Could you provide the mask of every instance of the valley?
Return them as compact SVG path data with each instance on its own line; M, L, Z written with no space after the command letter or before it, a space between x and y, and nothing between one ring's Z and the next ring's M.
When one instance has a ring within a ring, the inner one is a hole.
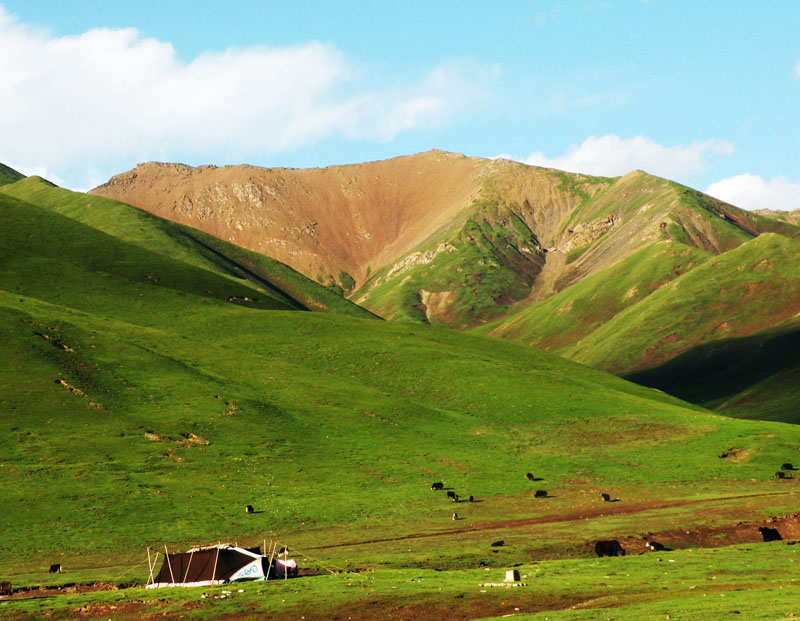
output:
M760 217L639 171L613 180L436 152L381 162L312 170L192 167L145 164L88 194L69 192L41 179L0 171L0 222L6 234L0 253L0 329L3 333L0 483L4 491L2 578L19 588L52 587L53 593L0 600L0 616L16 618L229 616L337 618L484 617L526 613L535 618L641 618L643 609L688 617L707 613L714 597L751 618L784 614L796 600L797 581L786 569L796 562L798 480L793 473L775 478L784 463L800 463L796 405L799 229L789 222ZM294 581L246 584L224 599L204 599L192 588L145 593L147 549L177 549L230 539L252 546L274 539L295 549L304 575ZM597 559L594 543L616 538L629 555ZM488 587L514 566L525 576L519 588ZM763 542L758 527L777 527L786 541ZM644 554L650 539L666 543L670 551ZM64 574L46 575L51 563L62 563Z

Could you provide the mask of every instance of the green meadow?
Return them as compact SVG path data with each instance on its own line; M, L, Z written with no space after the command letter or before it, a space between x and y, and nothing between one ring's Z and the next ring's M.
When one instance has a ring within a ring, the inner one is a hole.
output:
M655 613L687 618L729 608L766 615L784 613L796 586L786 569L798 560L794 546L759 543L754 525L742 545L701 549L675 533L711 527L723 534L731 524L793 514L797 507L797 479L776 480L773 475L783 462L797 460L800 430L784 423L727 418L663 393L524 345L420 324L382 321L285 267L112 201L66 192L33 178L0 189L0 333L2 340L0 411L1 575L17 588L94 583L141 586L147 577L146 551L226 541L253 544L276 539L291 546L310 575L286 583L248 584L221 600L222 588L151 592L137 588L0 601L0 617L190 615L202 618L243 614L325 618L415 616L466 618L540 613L550 618L598 618L642 618ZM641 542L649 533L668 533L675 552L596 559L592 547L598 539L627 538ZM482 587L516 565L526 577L519 588ZM429 488L435 480L462 497L457 504ZM49 576L50 563L62 563L65 573ZM603 503L599 493L610 493L619 502ZM739 458L719 458L735 446Z

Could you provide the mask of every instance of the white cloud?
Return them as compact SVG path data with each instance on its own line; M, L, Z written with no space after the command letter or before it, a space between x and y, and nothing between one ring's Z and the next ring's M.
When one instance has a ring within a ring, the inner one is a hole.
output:
M788 211L800 208L800 182L790 180L785 177L777 177L767 180L758 175L748 174L742 174L710 184L705 192L710 195L739 207L750 210L763 209L783 210Z
M694 141L688 145L664 146L644 136L638 136L626 139L611 134L599 137L591 136L585 139L582 144L569 147L564 155L550 158L539 152L533 153L523 160L525 164L554 168L568 171L605 176L620 176L636 169L642 169L652 174L672 179L682 177L692 173L705 171L712 156L727 155L733 153L733 144L728 141L714 138L701 142Z
M0 56L3 65L0 93L0 161L13 161L29 168L43 166L57 170L80 163L88 179L91 165L98 166L108 158L135 160L196 155L239 158L292 151L335 136L356 140L387 141L406 131L440 126L475 111L486 99L498 72L497 68L453 63L441 63L409 83L377 87L336 47L315 42L278 49L260 46L204 53L184 63L170 43L144 37L135 29L94 29L75 36L56 37L21 23L0 5Z

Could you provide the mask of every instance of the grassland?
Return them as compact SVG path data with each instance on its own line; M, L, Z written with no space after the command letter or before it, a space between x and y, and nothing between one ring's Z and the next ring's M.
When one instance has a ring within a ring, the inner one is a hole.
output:
M172 549L221 540L252 544L273 537L304 551L305 567L342 569L359 573L305 578L285 585L248 585L241 596L201 604L197 592L146 593L138 589L0 602L0 616L64 615L110 616L112 604L131 617L153 614L212 616L260 611L277 616L305 612L331 617L408 610L440 617L445 609L462 616L506 614L509 592L479 588L488 572L520 563L530 575L540 567L548 577L519 597L552 610L592 599L632 617L651 601L688 612L708 608L699 593L682 604L676 598L709 569L743 557L758 575L734 601L747 609L777 610L784 601L773 594L789 581L775 575L777 559L794 560L792 547L753 545L751 551L676 552L693 569L666 574L657 593L651 579L666 566L651 556L589 561L595 539L693 530L794 513L798 481L773 479L775 469L798 454L800 431L791 425L724 418L661 393L523 345L417 324L383 322L352 314L303 312L283 294L228 273L189 241L172 251L161 223L127 212L120 204L96 203L87 208L38 197L26 186L24 195L48 208L0 192L0 225L6 233L0 252L0 332L4 348L0 369L5 387L0 398L0 485L4 497L2 578L20 586L143 581L145 547ZM475 502L452 503L428 488L436 480ZM605 600L609 568L626 579L612 580L622 596ZM48 577L47 567L61 561L66 573ZM120 227L101 224L103 208ZM620 502L602 503L600 491L612 493ZM733 446L742 459L720 459ZM549 490L549 498L534 499L536 488ZM531 471L544 480L531 484L524 473ZM258 512L246 516L243 505L253 504ZM675 535L676 548L692 545ZM576 590L563 575L575 576Z
M156 593L139 589L1 602L0 611L22 618L34 619L46 614L58 619L80 614L81 618L136 618L149 613L160 618L184 616L199 618L246 616L264 618L362 618L367 611L374 618L466 619L477 618L568 619L615 619L619 620L723 618L772 619L791 618L795 614L798 591L797 565L800 561L797 547L777 543L763 544L764 554L754 544L718 549L676 551L621 558L553 560L524 563L518 567L524 587L510 588L483 586L502 582L503 570L497 567L441 572L428 569L388 569L365 573L313 576L289 582L251 583L232 588L180 589Z

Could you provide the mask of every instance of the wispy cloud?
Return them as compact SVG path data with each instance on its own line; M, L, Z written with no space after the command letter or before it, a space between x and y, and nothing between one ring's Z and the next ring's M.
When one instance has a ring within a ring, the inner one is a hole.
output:
M713 138L702 142L696 141L686 145L664 146L646 137L621 138L613 134L598 137L590 136L579 145L572 145L562 156L548 157L541 152L535 152L520 161L528 164L603 176L619 176L636 169L642 169L652 174L669 178L677 178L705 170L714 156L731 154L734 149L733 144L729 141Z
M748 210L763 209L783 210L788 211L800 208L800 181L792 181L785 177L775 177L765 181L761 176L747 173L720 180L707 186L706 193L719 199Z
M56 37L21 23L0 5L0 57L4 68L0 87L0 160L31 169L45 166L55 170L84 161L87 178L91 167L109 157L135 159L190 157L195 154L237 158L293 151L335 136L356 140L386 142L403 132L442 126L473 115L487 99L499 72L498 67L455 62L439 63L406 84L364 75L356 63L335 47L315 42L280 48L259 46L204 53L186 62L179 59L171 43L142 36L136 29L94 29L75 36Z

